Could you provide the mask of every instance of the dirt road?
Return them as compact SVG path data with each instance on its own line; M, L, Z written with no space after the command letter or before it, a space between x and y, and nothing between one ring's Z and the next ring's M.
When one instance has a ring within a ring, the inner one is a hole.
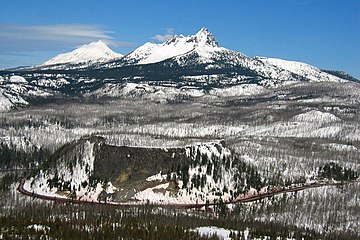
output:
M200 208L205 207L222 204L243 203L251 202L259 200L281 194L285 193L302 191L306 189L330 186L342 185L347 184L352 182L314 182L316 183L306 184L302 186L283 188L274 189L268 192L264 193L259 193L254 195L250 195L242 197L239 197L231 201L227 202L220 203L194 204L170 204L165 205L160 203L159 206L171 208ZM134 202L124 203L109 203L103 202L85 201L77 199L64 198L60 198L38 194L36 193L27 191L24 187L25 180L26 179L22 178L19 183L17 190L21 193L28 196L45 200L54 201L58 203L86 204L108 205L115 206L138 206L142 204Z

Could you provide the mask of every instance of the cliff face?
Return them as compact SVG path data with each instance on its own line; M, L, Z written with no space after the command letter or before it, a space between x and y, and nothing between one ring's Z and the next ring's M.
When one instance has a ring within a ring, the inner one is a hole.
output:
M163 148L143 148L120 146L113 146L105 144L101 144L100 148L98 149L94 164L94 176L103 179L107 179L117 184L129 181L134 181L143 180L152 175L154 175L160 172L167 173L174 171L176 167L190 164L191 160L186 154L185 149L181 149L171 148L167 149ZM120 174L123 177L119 177Z

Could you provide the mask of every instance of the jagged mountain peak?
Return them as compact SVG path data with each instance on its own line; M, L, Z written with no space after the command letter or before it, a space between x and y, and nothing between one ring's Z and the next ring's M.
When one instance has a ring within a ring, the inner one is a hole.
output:
M193 44L195 48L197 46L206 45L214 47L218 47L218 44L212 34L207 28L204 27L194 35L185 36L183 35L175 35L170 38L163 43L163 45L175 45L179 43L184 42L188 44Z
M125 61L132 63L142 64L146 64L158 62L178 56L188 53L194 50L199 53L203 56L208 56L207 53L225 49L219 47L212 34L208 30L207 28L202 28L200 31L193 35L186 36L182 35L175 35L171 37L162 44L146 43L135 50L124 58Z
M218 47L218 44L215 39L211 32L205 27L203 27L199 32L195 34L195 36L196 40L200 43L204 43L208 45L210 45L214 47Z
M49 65L69 63L73 63L78 64L78 63L97 62L102 62L120 58L124 55L117 53L110 49L104 41L100 40L99 41L88 43L90 44L85 44L76 49L71 52L60 54L49 60L43 63L43 65Z
M210 31L207 29L209 28L203 27L195 34L198 35L204 35L202 34L208 35L212 35Z

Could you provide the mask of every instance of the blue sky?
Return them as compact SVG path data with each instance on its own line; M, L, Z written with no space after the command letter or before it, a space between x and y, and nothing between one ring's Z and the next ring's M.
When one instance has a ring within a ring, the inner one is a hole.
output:
M341 69L360 79L360 0L354 0L200 0L184 0L180 1L160 0L113 0L99 1L83 0L39 1L1 0L0 29L0 68L38 64L62 52L70 51L80 45L101 39L107 41L112 49L123 54L129 53L137 47L149 41L155 42L173 34L191 35L203 27L208 27L222 47L242 52L249 56L265 56L305 62L326 69Z

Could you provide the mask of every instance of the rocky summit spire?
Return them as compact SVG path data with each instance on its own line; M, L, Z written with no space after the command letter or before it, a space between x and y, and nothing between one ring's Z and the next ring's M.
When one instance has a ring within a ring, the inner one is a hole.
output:
M213 46L214 47L218 47L218 44L215 39L211 32L205 27L202 27L199 32L195 34L194 38L195 37L197 41L197 42L202 43Z
M177 44L185 39L186 43L192 44L190 43L193 43L195 47L196 46L206 45L214 47L218 47L218 44L212 34L207 28L203 27L194 35L185 36L181 35L175 35L168 39L164 44L165 45Z

